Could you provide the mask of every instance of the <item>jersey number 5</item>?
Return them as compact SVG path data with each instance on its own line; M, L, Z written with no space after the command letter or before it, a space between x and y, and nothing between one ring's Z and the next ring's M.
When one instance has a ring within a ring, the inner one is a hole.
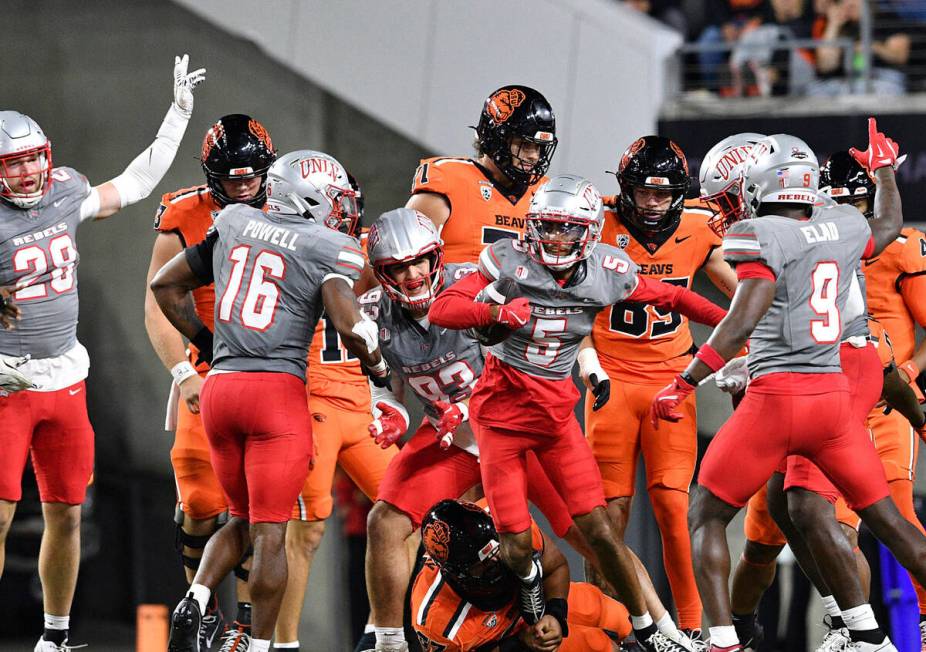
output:
M282 280L285 276L285 261L282 256L271 251L263 250L253 256L253 266L240 310L240 322L244 327L258 331L265 331L272 325L275 311L279 298L279 286L271 279ZM229 322L232 318L233 307L241 289L245 270L251 257L251 245L240 245L231 250L228 257L232 263L232 267L228 282L220 301L218 318L224 322Z

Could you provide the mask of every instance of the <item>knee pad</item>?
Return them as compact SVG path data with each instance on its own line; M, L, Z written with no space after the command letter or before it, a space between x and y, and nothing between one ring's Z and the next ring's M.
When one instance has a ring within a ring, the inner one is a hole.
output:
M184 553L184 548L199 550L203 550L211 537L215 532L227 522L228 518L228 513L226 512L217 516L213 530L209 535L192 535L183 530L184 514L178 502L175 511L174 519L175 525L175 548L180 556L184 567L188 568L194 571L198 569L200 562L200 557L190 557Z

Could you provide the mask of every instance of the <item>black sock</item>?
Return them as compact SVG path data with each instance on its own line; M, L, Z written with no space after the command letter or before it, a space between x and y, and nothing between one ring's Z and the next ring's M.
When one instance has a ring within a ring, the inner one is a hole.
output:
M43 635L44 640L60 646L65 642L68 636L68 630L51 629L45 628Z
M831 616L831 629L837 629L844 628L845 624L843 618L840 616Z
M733 613L732 620L737 636L740 641L747 642L753 638L754 631L755 615L754 613L740 615Z
M850 629L849 631L852 642L863 642L873 644L881 643L885 638L885 633L879 628L866 630L854 630Z
M644 642L657 632L657 627L655 623L652 623L651 625L642 629L634 629L634 633L636 638L638 642Z
M252 605L248 602L237 602L237 611L236 622L242 625L251 626L251 615Z

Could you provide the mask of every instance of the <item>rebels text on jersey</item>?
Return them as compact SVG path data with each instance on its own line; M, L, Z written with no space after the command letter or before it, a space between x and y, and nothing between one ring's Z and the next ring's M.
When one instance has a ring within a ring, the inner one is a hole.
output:
M503 342L490 348L493 355L514 368L535 376L554 379L569 377L582 339L591 332L595 318L603 308L627 299L637 287L638 266L621 250L611 246L599 244L588 258L579 264L570 280L561 286L546 267L532 259L523 241L505 240L486 248L479 258L480 272L490 281L509 280L517 283L519 294L531 302L531 319Z
M215 219L214 227L202 245L186 250L191 269L203 280L214 280L216 297L214 369L232 371L262 371L291 373L304 381L309 343L323 309L320 286L332 277L342 277L351 282L358 280L364 261L357 240L311 221L261 211L246 205L238 204L226 207Z
M380 288L374 288L358 299L362 309L379 327L379 340L382 354L393 371L411 388L422 403L428 416L434 418L440 417L432 404L437 401L457 402L468 398L477 378L481 375L484 362L481 347L467 332L438 327L424 320L420 323L411 318L401 305L385 296ZM443 272L443 290L462 278L478 270L473 264L447 264Z
M859 259L871 243L871 232L866 220L855 207L836 205L823 210L815 210L810 220L801 220L769 215L741 221L733 225L723 240L724 258L733 265L758 262L768 268L775 277L776 287L772 304L751 335L748 362L751 377L780 372L815 373L840 373L839 345L843 334L842 313L845 309Z
M76 270L79 260L76 244L76 232L81 220L81 205L92 189L86 178L71 168L54 168L51 176L53 180L47 193L35 207L21 210L0 200L0 285L17 287L12 297L22 311L14 330L0 330L0 353L7 355L31 355L33 359L57 357L67 352L77 344L78 300Z
M412 194L425 192L438 194L444 197L450 206L450 215L441 229L441 237L445 243L444 250L445 261L451 263L475 262L485 247L501 239L522 237L525 227L524 219L535 190L548 179L543 178L520 195L506 194L506 190L495 183L488 171L472 159L462 158L439 157L422 160L416 172L412 187Z

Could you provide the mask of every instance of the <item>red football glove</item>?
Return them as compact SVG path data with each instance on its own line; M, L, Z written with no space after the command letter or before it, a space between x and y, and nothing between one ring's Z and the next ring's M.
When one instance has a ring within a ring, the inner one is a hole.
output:
M868 121L869 142L867 150L861 151L851 147L849 153L861 166L871 173L883 167L890 166L896 170L898 160L899 146L891 139L886 137L883 133L878 131L875 118L870 117Z
M441 448L445 450L449 448L453 441L454 434L457 429L466 419L466 415L460 407L460 404L451 404L444 401L438 400L433 405L440 413L436 427L436 437L440 442Z
M374 419L368 426L369 434L382 449L386 449L397 441L406 431L408 427L408 421L401 411L386 402L378 402L375 407L381 411L380 417Z
M651 421L654 428L658 429L660 419L677 422L685 416L674 409L696 390L696 386L690 384L678 374L672 383L658 392L651 403L650 412Z
M531 309L529 301L526 298L520 297L514 299L506 304L498 305L496 315L494 319L496 323L503 325L513 330L519 329L529 321L531 316Z

